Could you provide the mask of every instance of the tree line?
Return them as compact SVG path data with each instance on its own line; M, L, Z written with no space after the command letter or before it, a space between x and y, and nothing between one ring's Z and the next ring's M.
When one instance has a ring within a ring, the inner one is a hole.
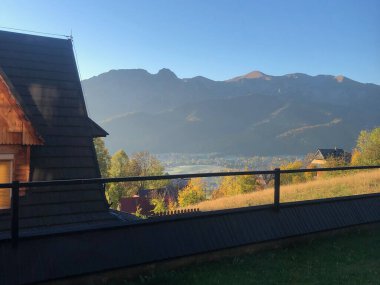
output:
M95 141L95 147L97 152L100 169L102 177L116 177L137 176L164 175L164 167L157 158L147 152L139 152L134 154L130 157L121 149L111 157L105 146L103 139L97 138ZM347 161L344 157L328 157L323 167L333 167L365 165L380 165L380 126L370 131L361 131L358 137L356 145L352 153L351 161ZM220 179L219 187L213 191L211 199L215 199L223 197L243 194L264 189L264 188L273 186L273 179L269 179L265 186L259 178L253 175L244 175L242 176L225 176ZM117 208L119 202L122 197L129 197L137 194L139 189L154 189L164 187L168 184L168 181L140 181L136 182L115 183L111 184L107 187L106 194L108 200L113 208ZM194 178L189 180L188 184L178 193L178 206L176 202L169 208L182 207L186 207L200 202L206 199L205 189L206 187L204 180L200 178ZM316 173L310 172L298 173L281 175L281 184L289 184L306 182L315 179ZM315 154L307 154L304 160L297 160L285 163L279 167L284 170L314 167L310 164ZM162 198L158 197L151 202L155 207L155 212L165 211L168 210ZM334 172L322 173L321 178L326 177L345 174L344 172L338 171ZM246 170L252 170L254 167L246 167Z
M95 138L94 141L95 149L97 154L100 171L103 178L114 177L143 176L164 175L164 167L158 159L153 155L146 151L138 152L133 154L129 157L123 149L116 152L111 156L102 138ZM129 182L111 183L106 186L106 197L112 208L117 209L122 197L131 197L137 194L139 190L148 189L155 189L165 187L169 182L165 180L159 180L155 181L143 181Z

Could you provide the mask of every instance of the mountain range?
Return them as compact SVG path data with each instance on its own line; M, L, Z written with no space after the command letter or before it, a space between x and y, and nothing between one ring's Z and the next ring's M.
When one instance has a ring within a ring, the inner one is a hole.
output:
M380 125L380 86L369 83L361 83L342 76L322 75L312 76L300 73L289 74L281 76L272 76L256 71L224 81L215 81L201 76L180 79L170 69L162 69L156 74L152 74L142 69L124 69L110 71L82 81L83 88L90 116L96 121L110 134L106 141L111 153L123 147L128 153L145 150L155 153L177 152L188 153L201 153L216 152L224 154L259 155L303 154L314 151L318 148L340 147L350 151L355 144L360 130L367 129Z

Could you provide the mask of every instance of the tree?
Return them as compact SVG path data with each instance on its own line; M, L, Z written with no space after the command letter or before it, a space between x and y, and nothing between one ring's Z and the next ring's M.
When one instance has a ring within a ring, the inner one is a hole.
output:
M331 156L326 158L326 162L323 166L323 168L331 168L344 167L349 165L344 156L344 155L340 157L335 157ZM319 177L334 177L336 176L349 174L349 172L347 171L329 171L327 172L321 172L319 175Z
M360 165L360 154L361 156L360 152L356 149L355 148L352 152L351 161L351 165L356 166Z
M291 174L282 174L281 177L281 184L301 183L306 181L306 175L305 177L304 173L293 173ZM295 161L284 164L280 166L281 170L293 170L300 169L302 168L304 164L303 162L299 160L295 160Z
M239 186L240 190L241 194L248 193L261 189L261 188L256 178L256 176L252 175L243 175L237 177L237 182Z
M196 204L206 199L206 196L204 191L205 185L204 181L200 178L193 178L185 188L179 192L178 198L178 202L180 207L185 207L191 205Z
M303 167L308 168L312 167L311 166L311 162L314 160L315 154L316 153L309 153L307 154L306 154L303 160Z
M154 206L153 213L157 214L160 213L167 211L167 208L165 202L165 198L160 196L158 197L152 198L150 202L152 206L153 205Z
M259 185L255 176L253 175L243 175L241 176L226 176L221 179L220 185L218 189L214 191L212 197L214 198L218 198L226 196L232 196L252 192L261 189L260 185Z
M228 196L232 196L240 194L238 183L236 177L237 176L224 176L221 180L218 189L214 190L212 194L212 198L218 198Z
M147 216L142 214L142 209L140 205L137 205L136 210L136 212L134 214L135 216L142 219L146 219L147 217Z
M173 199L169 199L168 203L167 210L172 211L174 211L178 206L178 205L177 201Z
M163 175L164 169L159 160L155 157L147 152L140 152L133 154L130 159L124 150L120 150L112 156L109 171L109 176L113 177L144 176ZM166 186L169 181L145 181L127 182L111 183L108 188L106 194L108 201L113 205L110 207L117 209L121 198L124 197L129 197L138 193L138 190L145 189L154 189Z
M128 171L127 169L128 176L155 176L164 174L164 167L159 160L148 152L144 151L145 152L138 152L133 154L129 162L128 167ZM139 190L146 189L155 189L165 187L169 182L165 180L157 180L155 181L142 181L132 182L131 185L132 191L136 192L136 194Z
M380 126L370 131L361 131L357 140L357 144L355 148L353 153L352 164L355 165L380 165Z
M128 168L129 160L128 156L124 150L119 150L112 156L110 165L109 174L110 177L126 177L128 173ZM123 196L127 196L129 191L128 183L120 182L118 183L111 183L108 188L106 192L106 196L113 209L117 209L119 206L120 200Z
M110 166L111 161L111 157L108 150L105 146L104 139L102 138L95 138L94 140L94 144L97 156L97 158L101 174L102 177L104 178L108 177L108 173Z

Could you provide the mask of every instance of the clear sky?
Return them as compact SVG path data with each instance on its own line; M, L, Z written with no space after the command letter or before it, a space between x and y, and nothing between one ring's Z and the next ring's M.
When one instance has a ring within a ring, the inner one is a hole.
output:
M342 1L326 0L287 0L245 1L203 0L199 1L169 0L102 1L98 0L32 0L1 0L0 26L62 34L73 34L82 80L112 69L133 68L143 68L154 74L163 67L172 69L180 78L202 75L215 80L224 80L256 70L272 75L280 75L297 72L313 75L321 74L344 75L358 81L380 84L380 0L346 0Z

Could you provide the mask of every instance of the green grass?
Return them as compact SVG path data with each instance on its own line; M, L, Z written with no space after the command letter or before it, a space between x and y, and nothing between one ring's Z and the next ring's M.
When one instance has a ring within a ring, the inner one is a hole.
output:
M327 284L380 284L380 229L345 234L338 236L319 239L287 248L260 252L258 253L201 264L192 265L176 270L164 272L158 272L140 277L132 281L121 280L117 282L107 283L112 285L125 284L219 284Z

